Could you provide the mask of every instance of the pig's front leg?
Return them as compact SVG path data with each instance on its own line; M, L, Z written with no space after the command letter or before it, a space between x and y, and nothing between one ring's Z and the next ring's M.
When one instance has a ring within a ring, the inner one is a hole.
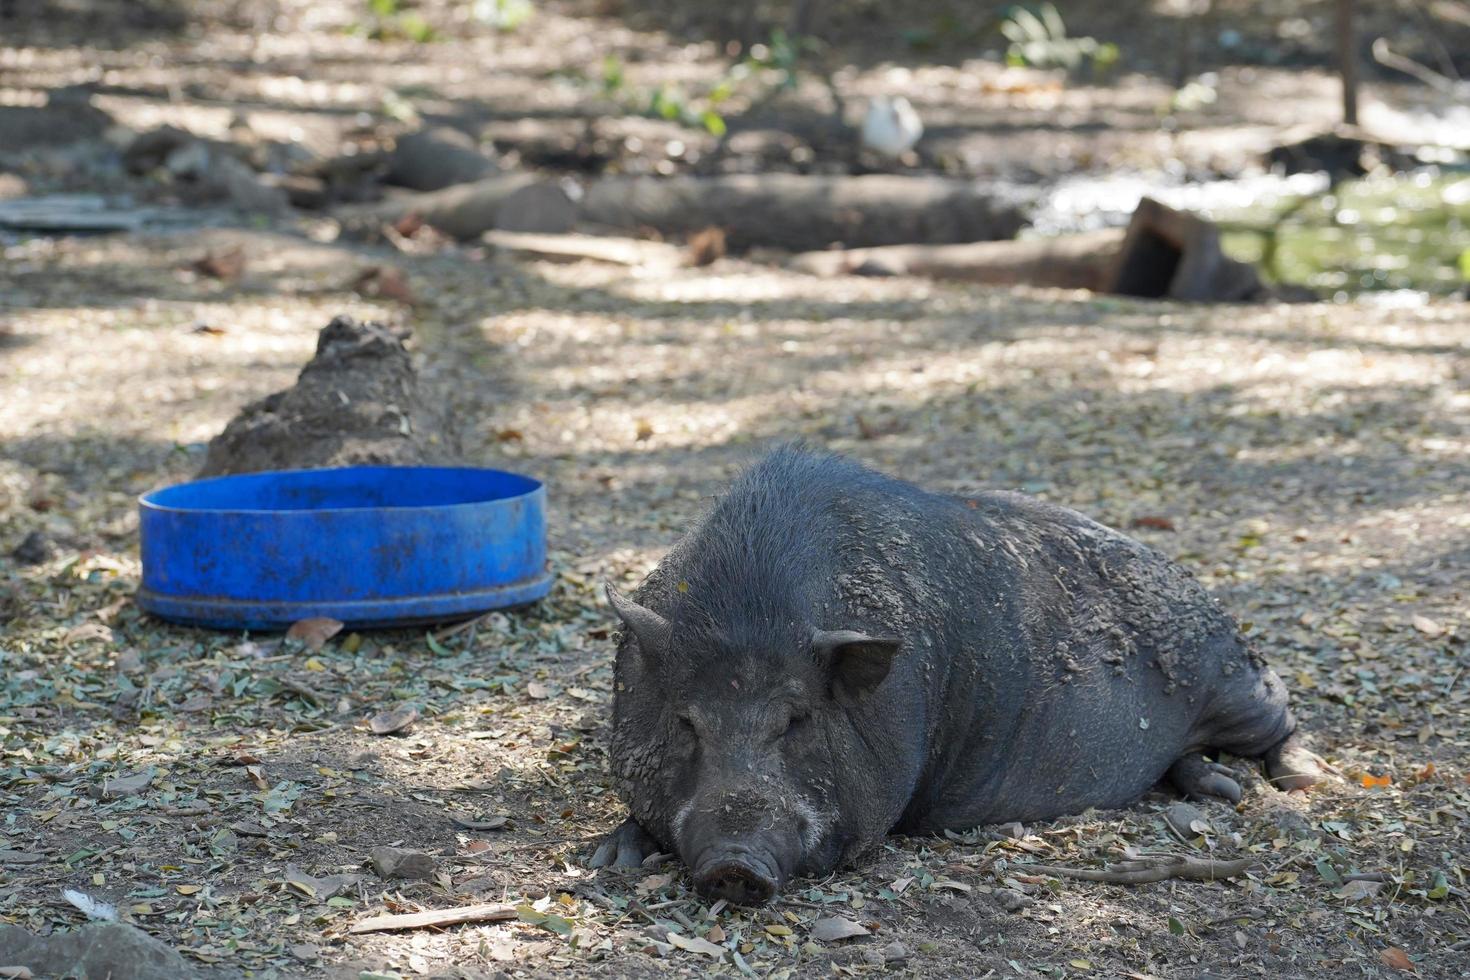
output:
M609 834L597 848L590 861L590 867L638 868L647 857L659 852L659 846L631 815L617 828Z

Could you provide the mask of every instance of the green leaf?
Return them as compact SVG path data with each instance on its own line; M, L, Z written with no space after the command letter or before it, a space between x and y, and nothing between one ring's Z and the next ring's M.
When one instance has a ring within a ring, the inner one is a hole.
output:
M1338 887L1342 885L1342 880L1339 874L1328 859L1322 858L1317 861L1315 865L1316 869L1323 879L1330 885L1334 887Z
M1426 897L1437 901L1445 899L1449 893L1449 888L1446 876L1442 871L1436 871L1433 882L1433 887L1426 893Z
M1185 928L1182 922L1171 915L1168 920L1168 929L1170 933L1176 936L1183 936L1185 933Z
M720 114L711 109L707 109L700 115L700 119L705 129L712 135L718 138L723 136L727 131L726 123Z

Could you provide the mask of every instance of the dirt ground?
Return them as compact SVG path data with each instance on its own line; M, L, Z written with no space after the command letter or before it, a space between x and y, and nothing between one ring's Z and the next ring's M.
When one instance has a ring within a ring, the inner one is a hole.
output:
M1470 678L1463 676L1470 630L1470 306L1446 300L1249 307L1175 306L1077 294L939 286L915 279L812 279L738 258L678 271L507 260L474 246L405 251L335 240L317 219L246 228L198 212L186 227L109 237L8 240L0 268L0 851L0 919L41 933L81 923L63 888L93 896L219 977L410 976L784 976L1449 977L1470 973ZM599 583L635 584L718 488L765 444L803 437L938 489L1019 488L1084 511L1185 561L1240 619L1292 690L1303 725L1341 777L1305 797L1273 791L1242 761L1243 804L1202 803L1195 826L1166 823L1172 799L1162 792L1126 809L932 839L897 839L827 880L797 882L770 908L712 910L690 892L676 864L631 874L588 871L589 844L623 818L604 756L613 629ZM337 313L412 327L420 373L459 418L468 460L527 472L548 482L556 588L543 603L456 631L340 634L316 652L274 636L231 635L161 625L137 612L136 494L195 473L207 442L242 405L289 384ZM96 100L119 118L219 127L243 110L257 129L297 127L326 141L387 90L434 83L418 104L454 112L585 104L586 93L547 74L607 42L661 51L640 72L697 72L709 53L541 11L534 42L475 39L384 51L327 29L252 43L243 32L148 43L127 53L0 47L0 88L10 100L97 70L109 92ZM1141 77L1111 90L974 93L973 112L1055 113L1060 98L1082 121L1055 144L1099 161L1128 139L1109 128L1129 99L1152 115L1157 83ZM1248 872L1225 881L1110 885L1034 873L1027 865L1098 867L1127 847L1252 860ZM527 906L517 922L353 936L349 926L373 914L504 901ZM1245 98L1209 109L1219 125L1161 139L1160 156L1280 129L1280 105ZM363 865L372 847L397 844L437 855L433 879L384 880ZM39 156L27 180L65 190L106 178L90 150L63 165ZM669 925L741 953L738 965L658 942ZM407 704L422 716L405 734L373 736L362 719ZM240 248L245 272L224 281L190 271L199 257ZM383 265L402 271L409 292L369 299L354 286ZM822 943L812 925L834 915L866 925L873 937ZM1275 85L1331 106L1325 77L1264 74ZM485 75L436 73L435 58L472 64L492 46L498 59ZM296 88L284 80L315 58L317 81ZM963 137L1002 147L1012 138L976 126Z

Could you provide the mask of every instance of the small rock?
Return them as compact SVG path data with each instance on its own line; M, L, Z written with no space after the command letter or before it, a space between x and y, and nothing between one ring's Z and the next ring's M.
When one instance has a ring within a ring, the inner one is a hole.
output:
M12 557L20 564L29 566L43 563L51 557L53 546L45 534L38 529L29 533L21 543L12 551Z
M153 780L157 770L151 768L140 772L120 777L105 777L102 782L90 788L92 795L99 799L117 799L135 795L146 789Z
M0 173L0 200L7 200L25 197L29 194L29 188L24 179L14 174Z
M314 961L319 958L319 947L313 944L297 944L291 946L289 950L292 956L300 960L308 962Z
M869 947L864 949L862 955L864 962L873 966L883 966L885 962L884 952L875 947Z
M448 127L437 127L405 135L398 139L395 148L389 157L387 179L390 183L420 191L432 191L458 184L471 182L496 173L498 168L494 160L482 151L474 139L461 131Z
M885 961L889 963L898 963L907 960L910 954L907 948L900 941L894 941L883 948L883 956Z
M1280 805L1268 809L1262 814L1263 818L1279 830L1294 838L1304 838L1316 836L1317 832L1309 818L1291 807Z
M1171 804L1164 814L1164 820L1181 838L1192 839L1209 830L1210 826L1206 815L1198 808L1186 802L1179 801ZM1194 829L1196 824L1201 825L1204 829Z
M1008 823L1001 824L994 826L994 831L1002 837L1019 840L1024 839L1027 835L1024 825L1022 823L1013 821Z
M994 892L994 900L1007 912L1015 913L1033 904L1033 899L1016 890L1002 887Z
M383 878L426 879L433 877L435 869L435 861L433 856L423 852L384 846L374 847L371 853L371 862L375 871Z
M125 978L175 978L186 980L199 975L180 953L134 926L118 922L90 923L78 929L44 937L36 936L17 926L0 924L0 964L26 967L39 976L65 976L88 980L121 980Z
M405 731L413 725L419 716L418 708L413 705L406 705L380 712L368 720L368 727L373 734L380 735L398 734Z

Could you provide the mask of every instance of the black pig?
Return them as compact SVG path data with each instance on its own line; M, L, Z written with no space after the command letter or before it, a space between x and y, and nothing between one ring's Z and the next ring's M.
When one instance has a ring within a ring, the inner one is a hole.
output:
M834 456L783 447L746 472L629 599L607 589L625 628L618 648L611 759L632 815L596 850L593 866L633 866L658 848L678 852L704 895L744 903L765 902L789 877L824 875L893 831L917 834L1129 804L1165 776L1183 793L1239 800L1242 789L1224 766L1205 760L1207 750L1261 759L1278 788L1304 788L1318 777L1314 757L1298 742L1285 688L1190 573L1142 544L1071 511L1007 491L961 499L931 493Z

